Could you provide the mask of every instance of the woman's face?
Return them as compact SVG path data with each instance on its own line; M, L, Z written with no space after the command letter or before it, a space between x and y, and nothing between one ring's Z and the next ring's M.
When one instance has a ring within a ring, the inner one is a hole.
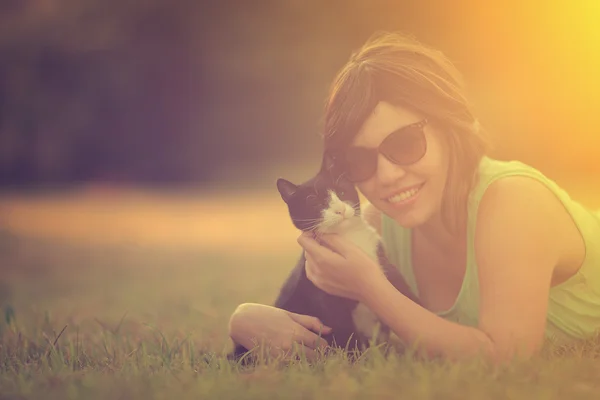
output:
M370 203L393 219L400 225L407 228L412 228L428 222L432 217L440 212L444 188L446 183L448 167L448 149L441 135L431 124L426 124L423 131L428 146L424 156L413 164L405 166L397 165L379 153L376 172L366 180L357 183L357 187ZM380 102L359 130L351 145L375 148L391 133L405 126L421 121L424 117L401 107L385 102Z

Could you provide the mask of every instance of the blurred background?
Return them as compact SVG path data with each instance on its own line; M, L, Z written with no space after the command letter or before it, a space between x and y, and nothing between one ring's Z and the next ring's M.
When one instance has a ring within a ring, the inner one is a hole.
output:
M274 183L279 176L302 181L318 168L321 146L320 135L323 107L330 82L349 55L377 30L402 30L444 51L464 74L482 122L492 132L495 145L493 156L503 159L517 159L532 164L586 201L600 184L600 4L597 0L484 2L473 0L438 1L274 0L236 1L158 0L0 0L0 185L4 197L0 223L17 227L21 215L35 221L36 230L59 231L67 221L89 225L92 217L107 225L106 217L133 218L131 210L143 210L142 196L195 196L222 206L229 200L211 195L217 190L247 195L264 190L257 207L268 198L281 207ZM54 214L42 214L39 193L46 194L44 205L61 194L93 190L102 210L76 213L78 202L55 203ZM202 218L216 217L208 202L187 209L178 203L174 207L183 222L196 210L212 210ZM220 223L204 220L194 229L214 232ZM157 216L150 211L138 219L144 222ZM106 209L111 198L122 207ZM240 204L230 195L231 207L239 209Z

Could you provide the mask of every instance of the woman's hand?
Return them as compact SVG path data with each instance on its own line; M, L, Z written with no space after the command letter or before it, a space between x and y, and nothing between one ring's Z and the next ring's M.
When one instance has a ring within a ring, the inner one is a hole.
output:
M229 333L232 340L248 349L251 349L262 342L270 346L272 356L288 355L293 348L293 344L297 343L303 346L307 358L314 359L318 348L324 349L328 343L319 334L323 335L331 333L332 329L323 325L319 319L315 317L293 313L279 308L260 304L248 303L239 306L231 317L229 325Z
M325 244L323 245L313 238L312 233L303 233L297 240L305 251L306 262L305 266L308 279L320 289L330 294L355 300L362 301L365 292L375 282L379 279L386 279L378 263L367 255L364 251L351 242L335 234L324 234L319 236L319 240Z

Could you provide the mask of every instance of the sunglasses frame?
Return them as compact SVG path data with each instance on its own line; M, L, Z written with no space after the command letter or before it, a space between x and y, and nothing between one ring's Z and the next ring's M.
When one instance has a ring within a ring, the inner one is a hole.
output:
M377 148L371 149L371 151L382 155L391 162L400 166L406 166L414 164L423 158L427 151L427 141L425 137L424 128L429 122L427 118L425 118L417 122L409 124L391 133L385 137ZM385 151L385 144L387 139L393 135L399 134L403 131L412 128L418 128L424 142L422 154L416 159L408 163L402 163L395 160L393 158L389 153ZM377 162L375 162L375 166L368 176L358 179L353 179L346 173L347 169L345 163L345 156L346 150L342 150L333 156L334 160L341 163L345 172L344 175L347 179L353 182L360 182L369 179L377 170Z

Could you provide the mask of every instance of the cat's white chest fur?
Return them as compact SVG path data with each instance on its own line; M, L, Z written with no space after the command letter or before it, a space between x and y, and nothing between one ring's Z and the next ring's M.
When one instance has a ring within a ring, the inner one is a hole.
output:
M321 232L336 233L352 242L362 250L372 259L379 264L378 253L378 248L380 241L380 237L374 228L367 223L362 216L355 215L355 211L352 206L339 200L335 193L331 191L330 198L329 207L323 211L323 221L320 228ZM352 313L353 322L356 328L361 334L370 339L374 333L379 321L376 315L367 307L363 304L359 303Z
M361 218L360 223L357 223L355 228L340 234L354 243L364 251L369 257L378 262L378 257L377 250L380 242L380 238L376 231ZM352 313L353 322L357 330L367 338L371 338L375 331L379 323L378 317L363 303L359 303Z
M354 222L355 226L348 230L340 232L340 235L343 236L358 246L373 259L377 261L377 250L380 240L380 238L376 231L370 226L360 217L353 217L361 220Z

